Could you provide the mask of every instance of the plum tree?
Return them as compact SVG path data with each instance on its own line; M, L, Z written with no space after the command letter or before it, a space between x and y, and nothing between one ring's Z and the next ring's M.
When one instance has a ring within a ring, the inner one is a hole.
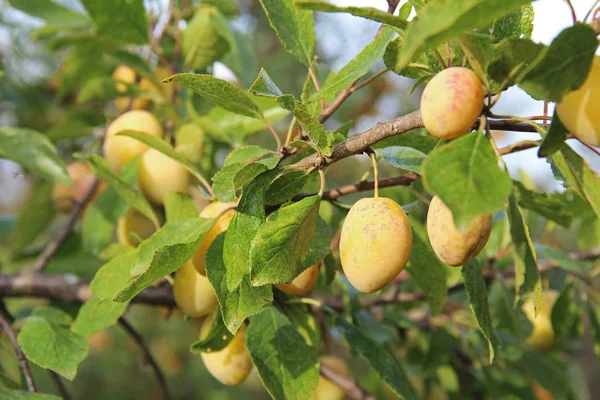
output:
M452 139L469 131L480 115L484 102L485 90L483 85L475 73L469 69L462 67L451 67L443 70L433 77L424 89L421 99L421 115L425 127L430 134L441 139Z
M434 196L430 203L427 218L427 229L430 242L435 253L440 260L449 265L454 266L461 266L475 257L485 246L490 236L492 225L492 215L479 216L473 219L465 229L461 230L455 225L453 215L451 211L438 196Z
M192 318L198 318L207 315L213 311L218 307L218 302L213 287L207 278L197 272L191 261L187 261L177 270L174 281L173 288L175 301L178 307L188 316Z
M226 347L218 351L201 353L201 357L206 368L215 379L228 386L234 386L243 382L249 375L253 367L251 359L245 344L246 325L242 325L235 336ZM203 324L200 330L200 339L204 339L210 330L210 321L208 318Z
M187 170L183 165L155 149L148 149L142 156L140 160L139 173L139 181L140 187L146 196L153 202L160 205L164 204L164 200L167 193L174 191L185 192L189 184L189 174Z
M586 80L580 88L567 94L556 106L556 111L561 121L564 125L578 140L591 146L600 146L600 114L598 105L600 102L600 56L596 56L594 60Z
M354 204L348 214L343 224L340 242L340 258L343 270L351 284L358 290L365 293L372 293L379 290L396 277L408 261L412 246L412 232L407 216L399 205L394 201L388 198L362 198Z
M202 210L199 217L206 218L215 218L220 215L216 223L213 227L207 234L192 257L193 264L201 275L206 275L206 254L211 244L218 235L226 230L234 215L233 207L235 207L235 203L224 203L217 201L212 203Z
M554 341L554 332L551 319L552 311L555 302L558 297L559 293L552 290L545 290L543 294L542 308L536 318L535 313L535 308L533 299L529 299L523 306L523 310L527 317L533 325L533 329L526 342L533 348L537 350L545 350L551 347Z
M320 262L311 266L305 270L295 278L292 282L288 283L277 284L276 287L284 292L284 293L295 296L302 296L306 294L311 291L315 284L318 278Z
M126 211L119 219L117 223L117 237L120 243L136 247L139 243L133 240L132 235L142 240L151 236L155 231L155 227L151 220L150 220L130 206Z
M143 132L152 136L163 137L163 130L157 118L150 112L143 110L133 110L123 114L112 122L108 127L106 133L103 147L104 155L111 168L118 170L124 165L131 161L134 157L140 155L148 149L147 145L139 141L129 137L121 136L114 136L119 132L123 130L133 130Z
M71 185L62 184L58 183L53 186L52 195L52 200L56 210L59 212L70 212L74 203L82 201L94 184L95 176L92 172L88 164L82 161L76 161L67 165L67 170L73 181ZM95 191L93 198L95 198L107 185L102 181Z
M320 376L314 399L317 400L342 400L346 393L338 386L323 376ZM348 369L345 362L339 357L328 355L320 358L321 364L330 368L339 374L344 376L348 376Z

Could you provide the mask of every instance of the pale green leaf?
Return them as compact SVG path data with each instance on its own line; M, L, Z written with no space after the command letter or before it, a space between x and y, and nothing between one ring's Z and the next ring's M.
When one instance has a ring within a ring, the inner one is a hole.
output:
M376 153L384 158L388 162L395 167L420 174L422 171L422 166L427 156L427 155L417 150L410 147L395 146L391 146L376 151Z
M198 210L192 200L191 196L187 193L173 192L168 192L165 198L165 212L167 221L172 222L186 220L199 215Z
M19 390L13 390L4 387L0 387L0 397L4 400L62 400L58 397L53 395L39 393L35 392L31 392Z
M79 310L77 317L71 328L72 331L84 337L86 337L94 333L114 325L125 311L129 303L119 303L106 299L102 300L95 298L84 303Z
M17 254L33 243L36 238L42 233L55 216L55 210L51 199L52 195L52 183L43 181L36 184L24 205L19 212L16 219L14 227L10 235L10 242L12 250Z
M9 5L21 11L37 18L45 20L48 24L64 26L70 27L75 26L86 25L91 21L84 15L73 11L50 0L37 0L33 1L29 0L9 0Z
M213 352L221 350L230 343L234 337L224 324L223 319L219 310L215 311L205 323L210 323L210 328L205 337L195 342L190 345L190 351L194 353Z
M81 2L92 19L100 35L126 43L139 44L145 44L148 40L148 25L143 0L81 0Z
M304 0L296 0L296 4L299 8L332 13L349 13L355 16L365 18L379 22L401 29L405 29L408 24L406 19L399 17L378 9L369 7L339 7L324 1Z

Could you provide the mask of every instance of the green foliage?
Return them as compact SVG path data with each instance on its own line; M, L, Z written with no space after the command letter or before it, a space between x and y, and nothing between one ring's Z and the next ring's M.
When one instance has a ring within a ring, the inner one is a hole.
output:
M35 187L29 199L17 217L14 228L10 237L11 246L16 253L20 253L29 245L41 234L51 221L55 215L54 207L51 200L52 190L52 183L41 181Z
M226 326L225 326L220 312L218 311L211 315L206 323L210 322L210 327L208 332L204 338L195 342L190 345L190 351L194 353L213 352L221 350L229 344L234 337L234 335L228 331Z
M147 23L144 5L142 0L112 0L108 4L101 0L82 0L83 5L93 21L96 28L97 34L108 38L126 43L143 44L147 43Z

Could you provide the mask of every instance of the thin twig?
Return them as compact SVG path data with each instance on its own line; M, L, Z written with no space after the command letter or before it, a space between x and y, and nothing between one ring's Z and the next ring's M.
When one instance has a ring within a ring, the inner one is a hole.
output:
M96 178L93 184L82 200L76 203L73 208L68 221L61 231L46 247L33 266L33 271L42 272L46 267L51 259L59 250L72 231L82 211L92 198L100 183L100 181Z
M7 320L0 316L0 326L4 331L9 339L14 349L19 363L25 379L29 392L35 392L37 391L34 383L33 378L28 362L19 345L17 339L16 335L10 324Z
M167 383L163 373L156 361L152 355L149 347L145 340L125 318L121 317L118 322L138 345L144 354L146 360L152 368L155 374L162 392L163 394L163 399L167 400L171 399L168 389Z
M320 91L321 87L320 85L314 69L314 62L308 66L308 68L309 74L317 92ZM320 103L323 110L327 107L326 106L324 99L320 99Z
M62 400L71 400L72 398L60 376L60 375L55 372L51 370L47 370L50 376L55 383L60 393Z
M357 91L371 83L378 78L382 76L386 73L390 71L389 67L384 69L372 75L368 78L359 84L355 86L351 89L352 94L353 93Z
M320 369L321 367L321 375L341 388L352 398L358 400L375 400L375 397L359 385L356 381L349 377L338 373L333 369L329 367L322 363Z
M440 63L443 69L449 68L448 67L448 66L444 60L442 56L438 50L439 49L435 49L433 50L434 54Z
M571 12L572 19L573 25L577 24L577 19L576 12L571 2L571 0L565 0L569 7Z

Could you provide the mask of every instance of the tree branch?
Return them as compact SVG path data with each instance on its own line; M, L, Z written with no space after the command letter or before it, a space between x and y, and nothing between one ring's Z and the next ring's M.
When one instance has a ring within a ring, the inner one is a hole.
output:
M18 343L16 335L10 324L7 320L0 316L0 326L4 331L9 339L15 351L19 363L25 379L29 392L36 392L36 388L34 383L32 374L27 361Z
M100 181L96 178L93 184L82 200L76 203L73 208L69 219L64 227L61 231L46 247L33 266L33 269L38 272L42 272L44 270L51 259L59 250L72 231L81 213L88 203L92 198L100 183Z
M152 368L158 380L159 385L163 394L163 398L166 400L170 400L171 398L168 389L167 383L163 373L158 364L152 355L149 347L145 340L125 318L121 317L118 322L138 345L143 353L146 360Z
M331 156L321 159L318 154L313 154L305 158L294 164L294 168L301 169L308 169L322 164L328 165L347 157L365 152L369 147L386 138L408 132L415 129L424 127L419 110L413 112L386 122L380 123L362 133L352 136L343 142L336 145ZM515 131L524 132L536 132L534 128L529 124L505 120L489 120L491 130ZM472 128L477 130L477 124Z
M346 376L339 374L333 369L321 363L320 372L321 370L321 375L338 386L342 389L345 390L348 395L354 399L359 400L375 400L375 397L369 393L363 388L354 380Z

